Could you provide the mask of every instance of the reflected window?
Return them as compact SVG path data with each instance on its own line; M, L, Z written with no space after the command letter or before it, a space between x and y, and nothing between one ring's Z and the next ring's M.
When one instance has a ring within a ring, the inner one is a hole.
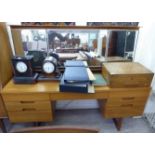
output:
M26 51L39 50L37 51L42 50L47 50L47 38L46 31L44 30L22 30L21 33L23 45L23 48L26 53Z

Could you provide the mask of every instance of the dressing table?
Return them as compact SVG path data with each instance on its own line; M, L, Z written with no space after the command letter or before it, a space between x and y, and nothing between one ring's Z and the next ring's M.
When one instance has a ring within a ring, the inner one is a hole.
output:
M60 100L67 100L90 99L95 99L99 101L101 112L104 118L113 119L116 126L119 131L121 128L123 118L142 115L151 89L150 84L153 77L153 73L138 63L130 62L119 62L117 63L108 63L103 65L102 73L103 77L107 80L108 84L107 86L95 86L95 93L91 94L64 92L59 92L59 82L55 81L51 82L39 82L35 84L19 84L14 84L12 80L3 88L2 93L3 98L8 114L10 121L14 123L21 122L46 122L54 120L54 110L55 101Z

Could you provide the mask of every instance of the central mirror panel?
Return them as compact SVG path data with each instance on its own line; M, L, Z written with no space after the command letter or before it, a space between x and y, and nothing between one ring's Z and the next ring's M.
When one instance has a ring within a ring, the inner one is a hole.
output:
M122 29L124 30L106 29L89 29L91 28L85 29L66 29L61 29L35 28L25 28L27 29L21 28L12 28L11 31L16 56L34 55L34 61L38 61L39 57L41 57L40 62L50 53L58 53L62 67L66 60L83 60L87 61L89 66L100 67L103 62L120 61L132 61L134 56L134 52L136 43L137 34L138 30L128 30Z

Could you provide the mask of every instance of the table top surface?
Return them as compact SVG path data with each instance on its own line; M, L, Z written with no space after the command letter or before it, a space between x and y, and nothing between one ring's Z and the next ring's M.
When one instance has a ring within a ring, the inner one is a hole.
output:
M7 84L2 90L1 93L4 94L9 94L9 93L13 94L30 93L63 93L65 92L60 92L59 89L59 83L58 81L46 82L39 82L35 84L14 84L13 80L10 80ZM142 87L132 88L112 88L108 86L95 86L95 93L101 92L105 93L103 92L122 91L128 91L129 89L132 90L136 90L138 91L142 89L144 90L147 89L151 89L147 87L141 88ZM78 93L73 93L76 94L80 94ZM68 92L66 93L70 93L72 92Z
M35 84L14 84L13 80L10 80L7 85L3 88L2 93L2 94L5 93L35 93L33 92L38 93L60 93L59 88L59 82L57 81L39 82ZM111 89L107 86L96 86L95 88L95 92L109 91L107 90Z

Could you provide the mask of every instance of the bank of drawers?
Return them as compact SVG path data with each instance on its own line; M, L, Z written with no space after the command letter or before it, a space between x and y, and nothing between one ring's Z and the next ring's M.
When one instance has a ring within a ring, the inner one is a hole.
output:
M102 112L105 118L115 118L124 117L135 116L142 115L144 110L145 106L149 93L149 88L144 90L143 89L138 91L128 90L124 89L124 91L114 91L110 92L109 97L106 104L101 105L102 107Z
M35 94L31 93L33 94L19 94L21 95L15 94L3 94L3 97L10 121L13 122L41 122L50 121L53 119L52 112L52 108L48 94Z

